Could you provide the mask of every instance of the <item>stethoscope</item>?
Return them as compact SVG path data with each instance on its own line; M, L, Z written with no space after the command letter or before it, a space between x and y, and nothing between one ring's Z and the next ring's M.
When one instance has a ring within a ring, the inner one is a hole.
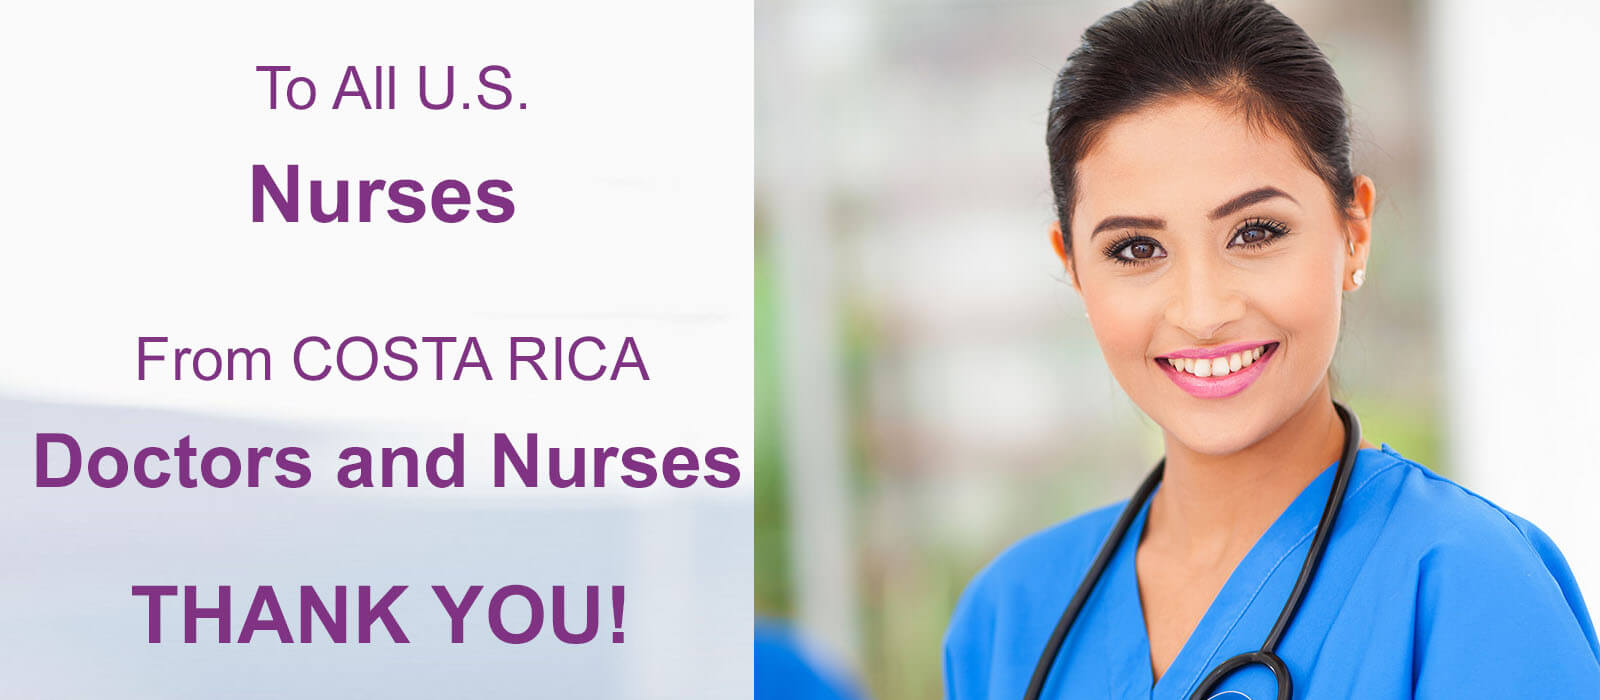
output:
M1292 679L1285 664L1275 651L1294 616L1314 575L1340 509L1361 439L1359 423L1354 414L1335 401L1335 408L1345 427L1345 443L1330 492L1312 543L1295 585L1276 622L1260 650L1237 655L1224 661L1210 672L1190 696L1190 700L1206 700L1208 692L1235 671L1248 665L1259 664L1271 670L1278 682L1277 698L1284 700L1292 697ZM1164 457L1140 486L1122 512L1055 628L1037 663L1024 700L1038 700L1050 670L1074 621L1137 515L1162 478L1165 462Z

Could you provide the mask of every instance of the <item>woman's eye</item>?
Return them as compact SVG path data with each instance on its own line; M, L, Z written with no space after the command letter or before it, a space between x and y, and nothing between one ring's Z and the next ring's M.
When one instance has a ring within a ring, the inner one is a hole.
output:
M1134 240L1121 247L1115 254L1120 261L1129 262L1165 257L1166 253L1159 244L1148 240Z
M1237 244L1247 245L1257 243L1267 239L1271 233L1259 227L1252 227L1239 232L1234 238L1234 243Z
M1288 233L1288 229L1279 223L1263 219L1248 222L1236 232L1229 242L1229 247L1253 247L1268 244Z

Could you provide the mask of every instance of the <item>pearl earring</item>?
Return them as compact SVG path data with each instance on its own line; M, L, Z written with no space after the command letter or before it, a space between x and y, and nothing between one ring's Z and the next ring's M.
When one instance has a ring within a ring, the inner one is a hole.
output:
M1364 268L1360 268L1352 273L1352 282L1355 288L1359 289L1363 284L1366 276Z

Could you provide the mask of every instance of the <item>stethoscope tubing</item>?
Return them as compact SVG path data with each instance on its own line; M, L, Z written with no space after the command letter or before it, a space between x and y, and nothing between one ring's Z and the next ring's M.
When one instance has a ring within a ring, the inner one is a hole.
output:
M1135 492L1133 498L1123 510L1053 631L1037 664L1024 697L1027 700L1038 700L1064 639L1093 589L1093 583L1098 581L1143 503L1160 483L1165 463L1164 456Z
M1298 610L1318 567L1342 505L1361 440L1360 424L1355 415L1337 401L1334 406L1345 428L1345 442L1332 486L1308 554L1290 595L1260 650L1241 654L1226 660L1211 671L1190 696L1190 700L1205 700L1205 693L1241 667L1259 663L1270 669L1278 681L1278 698L1292 698L1292 680L1285 663L1274 653ZM1141 509L1162 479L1165 462L1164 456L1138 488L1119 516L1053 631L1036 665L1024 698L1028 700L1038 700L1066 636Z

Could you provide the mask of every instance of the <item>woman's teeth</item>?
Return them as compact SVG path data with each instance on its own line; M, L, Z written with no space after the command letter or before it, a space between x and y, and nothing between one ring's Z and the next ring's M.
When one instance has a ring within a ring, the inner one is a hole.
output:
M1215 358L1165 358L1167 362L1176 370L1189 373L1198 377L1221 377L1240 370L1251 365L1263 355L1266 345L1251 350Z

